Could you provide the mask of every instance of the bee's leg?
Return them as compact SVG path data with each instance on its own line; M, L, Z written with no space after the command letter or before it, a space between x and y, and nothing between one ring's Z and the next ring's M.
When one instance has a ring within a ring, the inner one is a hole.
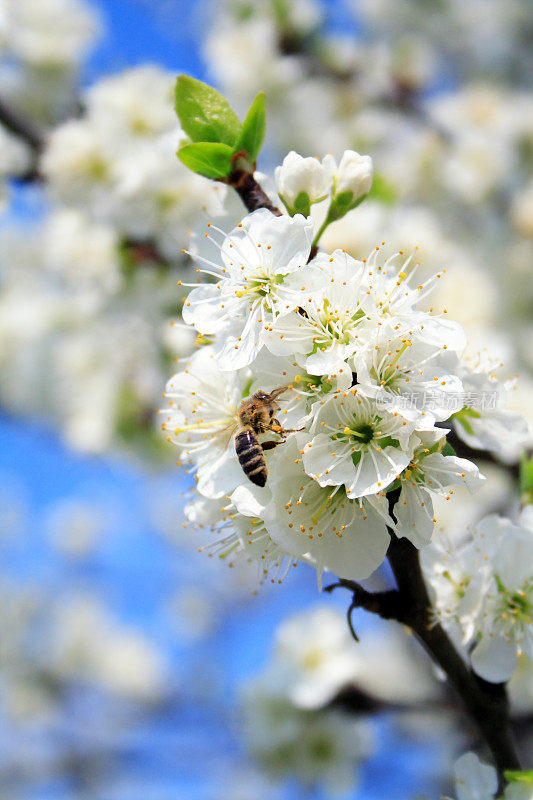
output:
M287 434L294 432L298 432L304 430L304 428L296 429L286 429L282 427L278 419L273 419L269 429L281 436L285 436Z
M269 440L271 441L262 442L261 445L263 451L274 449L277 445L283 442L285 440L277 440L279 441Z

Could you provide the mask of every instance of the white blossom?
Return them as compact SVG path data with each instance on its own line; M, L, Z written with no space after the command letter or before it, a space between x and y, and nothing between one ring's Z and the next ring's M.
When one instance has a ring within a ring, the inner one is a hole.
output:
M100 30L100 20L95 8L82 0L47 0L43 3L39 0L5 0L6 10L6 42L11 54L17 58L35 67L51 69L74 67L84 58Z
M330 487L321 485L304 471L302 463L302 435L291 435L283 450L277 448L269 459L270 481L261 496L263 508L260 514L272 539L287 551L314 564L319 574L326 568L341 577L360 579L367 577L383 562L390 540L387 525L394 525L388 514L386 498L383 494L357 500L349 499L343 486Z
M494 767L481 761L476 754L469 752L463 755L456 761L454 771L457 800L495 800L499 797L498 788L498 775ZM509 783L505 788L502 800L533 800L533 786L529 779Z
M480 473L478 467L471 461L451 455L445 455L440 451L444 443L443 438L447 432L441 429L434 431L426 431L418 434L420 438L420 444L416 446L413 458L401 476L401 489L399 498L395 508L395 513L398 523L396 530L398 536L407 536L419 549L430 541L436 521L431 493L439 494L450 500L454 492L449 487L453 485L463 485L472 493L478 490L485 479Z
M356 784L358 764L371 754L373 747L371 732L364 722L352 719L338 711L318 711L301 709L288 702L285 693L278 688L278 671L274 669L249 682L243 692L243 707L244 727L247 746L251 755L266 773L276 780L292 778L297 780L310 790L319 787L330 797L342 796Z
M312 224L299 214L292 218L275 216L265 209L260 209L247 217L224 240L220 248L222 265L212 265L213 272L219 280L216 284L203 284L192 290L184 304L183 319L204 334L223 333L224 341L219 357L220 368L230 370L246 366L252 362L263 345L262 333L276 317L294 309L293 293L285 287L285 276L300 271L305 266L310 252L312 237Z
M106 78L90 87L85 94L86 111L80 118L69 120L52 131L47 141L41 164L53 197L66 205L79 208L98 220L115 225L122 235L139 239L154 239L166 258L175 261L188 231L207 215L214 217L222 214L225 188L190 172L175 157L176 148L186 139L173 113L171 100L174 76L158 67L146 65Z
M165 395L169 400L169 407L162 411L163 417L162 425L170 440L179 445L184 461L191 461L195 466L199 491L209 497L219 497L234 489L243 474L236 457L232 437L237 425L236 414L246 386L246 376L238 373L222 372L219 367L212 347L204 347L193 355L182 372L176 374L168 382Z
M319 606L312 611L290 617L277 629L276 634L274 656L279 674L279 680L292 703L301 708L318 708L326 706L340 690L355 681L361 669L361 659L347 626L343 615L330 608Z
M489 515L480 521L472 533L472 538L461 546L448 548L433 545L423 552L423 564L426 578L433 588L438 616L445 625L459 631L464 643L472 647L471 660L474 670L488 681L497 682L507 681L513 675L518 656L533 657L533 577L530 555L533 532L528 528L496 515Z
M514 380L500 381L496 371L503 365L497 360L480 353L474 358L464 359L457 369L462 379L465 394L464 399L464 407L454 417L454 427L459 437L473 448L486 449L505 462L510 463L517 461L527 444L529 435L526 421L517 413L505 408L508 394L514 384Z
M320 162L317 158L311 157L304 158L292 150L285 157L281 166L275 168L275 180L278 193L289 212L296 208L296 202L300 195L304 195L302 202L303 207L305 208L326 198L330 190L332 182L332 176L328 166L327 157Z
M295 294L295 307L305 310L305 315L293 311L274 320L263 334L263 338L270 351L277 355L294 355L312 375L332 375L348 371L347 360L366 339L361 333L364 314L360 307L361 286L364 276L364 265L338 249L330 257L319 253L306 272L305 286L300 280L298 272L290 282Z
M352 196L351 202L354 202L358 200L369 192L372 185L373 175L373 163L371 157L367 155L363 155L351 150L345 150L338 167L333 158L331 168L334 172L334 186L336 195L351 192Z
M416 422L418 428L431 429L434 422L448 419L454 406L450 404L462 393L462 383L459 377L452 372L442 357L445 352L442 346L423 341L425 324L421 322L408 329L389 319L369 337L367 345L353 355L351 362L361 388L367 395L375 398L390 411L396 411L404 417Z
M306 472L317 480L321 486L344 486L348 497L356 498L375 494L385 490L407 466L413 457L415 442L413 438L414 425L399 415L380 408L358 388L353 388L348 391L334 393L325 399L317 402L309 431L312 438L303 446L303 461Z

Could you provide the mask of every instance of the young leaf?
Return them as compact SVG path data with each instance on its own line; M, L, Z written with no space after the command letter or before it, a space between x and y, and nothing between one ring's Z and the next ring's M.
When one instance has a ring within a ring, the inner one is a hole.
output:
M452 446L449 442L446 442L442 450L442 455L447 456L456 456L456 452Z
M396 203L398 198L398 193L393 184L388 181L381 173L374 172L372 186L368 196L372 199L376 199L387 205L392 205Z
M242 129L239 137L234 146L236 152L245 150L251 163L255 163L260 151L265 137L266 125L265 97L264 92L260 92L253 101L242 124Z
M213 88L206 84L187 75L180 75L177 80L175 91L175 106L182 128L193 142L213 142L233 145L241 133L242 126L237 116L223 96Z
M533 784L533 770L509 770L504 772L504 776L509 783L518 783Z
M213 142L203 142L183 145L177 152L178 158L190 169L194 172L212 179L218 179L226 177L231 171L231 160L233 153L232 148L225 144Z
M525 453L522 457L520 464L520 491L524 502L530 504L533 500L533 458L528 458Z

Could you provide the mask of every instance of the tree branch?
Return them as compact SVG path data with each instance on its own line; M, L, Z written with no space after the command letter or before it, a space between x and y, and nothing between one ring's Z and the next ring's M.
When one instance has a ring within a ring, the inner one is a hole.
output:
M271 201L260 185L255 179L252 173L244 169L235 169L224 181L238 193L247 210L251 213L260 208L266 208L272 213L277 216L282 216L281 212Z
M22 180L26 181L39 179L40 177L37 167L38 158L44 147L45 141L40 131L36 128L15 109L0 98L0 123L13 134L25 142L32 152L33 158L33 162L29 169L23 175L17 176Z
M324 587L324 591L330 593L337 588L348 588L352 593L352 602L347 611L347 622L353 637L357 642L359 640L352 623L352 612L357 608L362 608L370 612L378 615L384 619L392 619L397 620L397 610L400 598L399 592L395 590L373 593L369 592L358 583L345 579L340 579L337 583Z
M392 535L388 556L402 599L399 609L399 621L409 626L436 663L444 670L451 685L461 699L470 717L474 722L491 752L501 780L505 769L521 769L512 736L508 702L504 684L492 684L481 679L467 666L440 624L435 624L432 618L432 608L420 566L418 551L411 542Z
M393 619L411 628L415 635L432 658L444 671L452 688L461 700L469 717L475 724L483 740L490 750L499 775L501 787L504 783L503 771L521 768L512 735L510 716L505 684L492 684L478 677L467 665L440 624L434 622L431 603L420 565L418 549L406 538L399 539L390 528L391 540L388 557L398 589L372 594L356 583L344 579L325 589L331 591L338 586L348 588L354 596L348 611L348 619L353 633L350 616L354 608L361 607L386 619ZM394 508L398 495L397 490L389 494L390 514L394 518Z

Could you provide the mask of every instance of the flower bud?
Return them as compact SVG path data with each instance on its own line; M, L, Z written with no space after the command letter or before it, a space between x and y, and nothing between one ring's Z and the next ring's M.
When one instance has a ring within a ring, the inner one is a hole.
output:
M282 166L277 167L275 171L275 180L278 193L290 214L300 213L307 217L310 212L310 205L325 199L331 187L332 175L323 160L322 164L316 157L303 157L292 150L284 159Z
M371 157L367 155L363 156L354 151L346 150L343 155L335 177L335 194L339 195L345 192L353 192L352 203L369 193L372 184L373 178L373 163Z

